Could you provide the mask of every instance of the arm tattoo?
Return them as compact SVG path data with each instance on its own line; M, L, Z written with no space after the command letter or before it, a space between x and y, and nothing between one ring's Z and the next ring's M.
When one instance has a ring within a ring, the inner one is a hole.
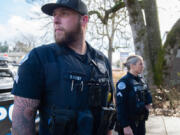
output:
M40 101L36 99L25 98L17 96L15 96L14 99L14 107L12 117L12 135L35 135L35 118L38 107L40 103Z

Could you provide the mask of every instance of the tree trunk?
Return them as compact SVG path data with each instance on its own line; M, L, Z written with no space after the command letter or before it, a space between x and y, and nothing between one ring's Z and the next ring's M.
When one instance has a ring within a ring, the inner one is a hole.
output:
M161 58L161 53L162 43L160 33L159 24L158 13L156 4L156 0L144 0L144 7L146 22L147 35L149 50L150 58L152 66L154 80L157 85L161 84L162 80L162 68L160 64L159 66L159 58Z
M153 83L152 73L151 62L149 56L149 52L147 36L146 28L144 23L143 16L141 9L141 8L138 1L136 0L124 0L129 14L129 19L132 31L134 43L135 49L135 53L142 56L144 59L145 66L145 70L144 72L145 76L148 80L149 84L152 85ZM147 77L148 75L148 79Z
M106 31L109 43L108 46L109 46L108 51L108 56L111 66L112 64L112 53L114 52L114 48L113 44L114 40L114 36L117 28L115 27L116 23L115 22L115 18L112 18L112 20L111 25L106 25ZM109 31L108 27L111 27L111 31ZM116 14L114 13L113 13L114 15Z
M180 52L180 18L175 24L169 33L168 33L166 41L164 45L164 59L161 60L163 64L163 72L164 84L169 86L180 85L180 65L177 66L176 69L173 67L176 63L175 62L175 58L177 63L178 62L180 58L178 51ZM174 74L176 71L176 76L178 77L175 77L172 75L174 71Z
M112 59L113 47L113 43L112 39L109 39L109 45L108 54L108 58L111 65L112 63Z

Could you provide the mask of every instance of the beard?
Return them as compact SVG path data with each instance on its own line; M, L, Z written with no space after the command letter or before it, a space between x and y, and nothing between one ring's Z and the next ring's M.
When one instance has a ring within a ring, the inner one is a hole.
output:
M82 30L80 22L80 20L75 27L71 31L67 31L64 29L62 29L63 33L64 34L60 37L57 36L54 30L54 37L56 44L61 45L65 45L67 46L74 42L78 40L79 36L80 38L82 34Z

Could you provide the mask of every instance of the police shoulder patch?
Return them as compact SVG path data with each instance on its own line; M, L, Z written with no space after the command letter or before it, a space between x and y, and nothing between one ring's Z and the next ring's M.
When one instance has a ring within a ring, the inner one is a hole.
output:
M27 59L28 61L29 56L29 52L28 55L27 53L21 61L20 60L20 65L23 64Z
M126 84L123 82L119 82L118 87L118 89L122 90L126 88Z

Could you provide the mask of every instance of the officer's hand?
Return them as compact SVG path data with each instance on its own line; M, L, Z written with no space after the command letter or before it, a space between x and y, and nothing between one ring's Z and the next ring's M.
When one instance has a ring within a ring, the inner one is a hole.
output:
M151 104L147 104L149 105L145 105L145 106L148 111L151 107Z
M113 130L109 130L107 134L108 135L113 135Z
M124 134L125 135L134 135L130 126L123 128Z

